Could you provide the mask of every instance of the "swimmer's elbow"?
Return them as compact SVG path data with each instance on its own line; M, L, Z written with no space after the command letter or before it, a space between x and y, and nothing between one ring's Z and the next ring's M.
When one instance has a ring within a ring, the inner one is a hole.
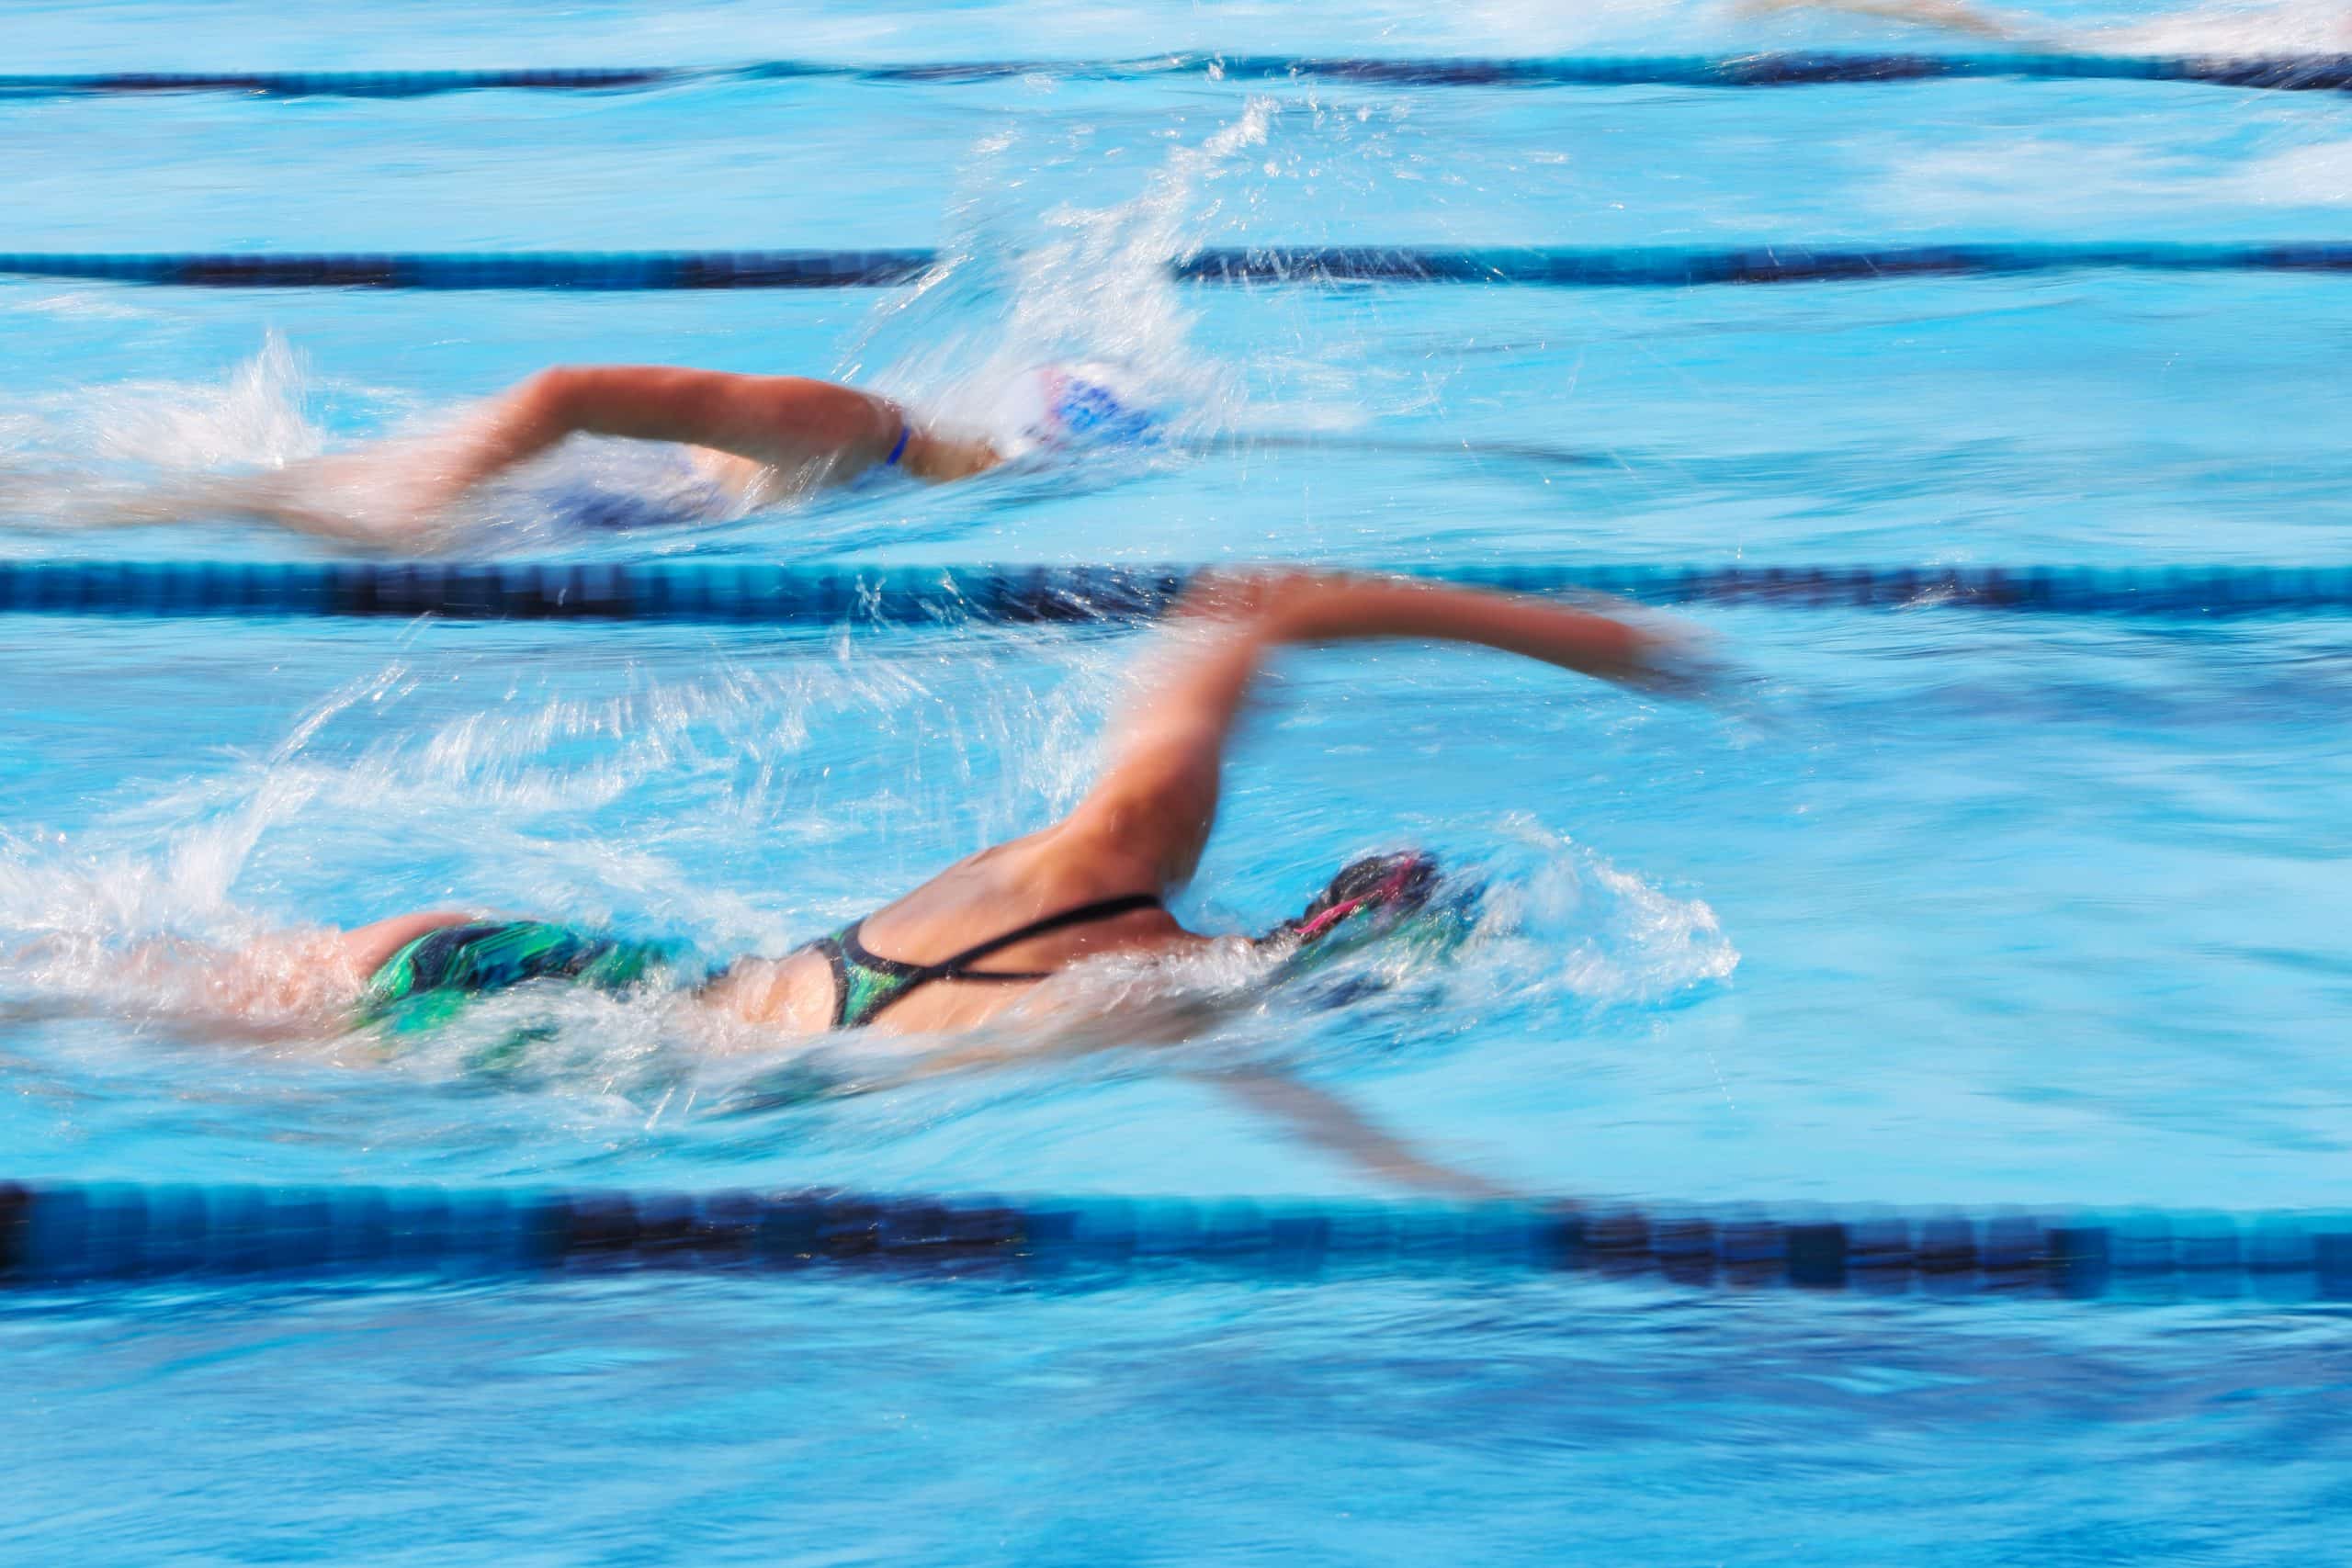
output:
M511 405L526 424L546 431L562 434L578 427L594 373L582 367L563 366L541 369L516 385L510 395Z
M1214 818L1214 808L1186 796L1188 792L1150 784L1142 787L1116 783L1093 794L1063 821L1061 831L1079 857L1113 879L1164 890L1182 886L1191 879Z

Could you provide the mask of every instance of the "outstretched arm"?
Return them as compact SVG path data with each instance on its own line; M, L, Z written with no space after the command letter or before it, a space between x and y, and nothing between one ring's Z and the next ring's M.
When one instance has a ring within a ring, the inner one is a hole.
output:
M1409 580L1302 573L1267 573L1208 579L1190 590L1172 618L1180 638L1157 678L1122 717L1109 766L1097 785L1058 829L1094 840L1093 854L1132 863L1137 877L1171 886L1190 878L1214 824L1225 747L1248 693L1270 652L1281 647L1378 638L1415 638L1471 644L1518 654L1583 673L1631 682L1657 682L1676 645L1670 636L1603 615L1536 599Z

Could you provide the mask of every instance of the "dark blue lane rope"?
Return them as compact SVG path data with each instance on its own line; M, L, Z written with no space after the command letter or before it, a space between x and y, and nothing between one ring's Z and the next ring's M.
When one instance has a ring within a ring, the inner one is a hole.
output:
M743 624L775 626L994 624L1132 621L1165 611L1198 568L1182 566L839 567L698 562L572 564L147 562L0 559L0 613L129 616L353 617L431 615L456 619ZM1551 594L1588 592L1658 604L1749 604L1794 608L1961 609L2170 618L2352 611L2352 568L2236 567L1866 568L1528 563L1399 570L1512 592Z
M914 282L936 263L931 250L792 251L674 253L276 254L0 254L0 274L79 278L127 283L215 288L346 287L417 289L582 289L605 291L885 287Z
M1732 247L1500 247L1453 250L1404 246L1272 246L1204 249L1171 264L1170 275L1184 281L1227 284L1503 284L1545 287L1672 287L2021 275L2088 269L2183 273L2239 272L2352 273L2352 242L2196 243L2053 243L1819 246L1793 243ZM864 251L394 253L379 254L0 253L0 274L185 287L230 288L356 287L430 290L569 289L606 291L889 287L915 281L937 262L937 253L923 248Z
M1282 1278L1445 1274L1468 1270L1576 1271L1739 1290L1783 1286L1868 1292L2035 1290L2078 1297L2256 1296L2274 1301L2352 1300L2352 1220L2305 1216L1944 1214L1704 1217L1686 1213L1512 1201L1471 1204L867 1197L836 1193L662 1193L0 1182L0 1285L20 1289L181 1278L489 1276L613 1267L790 1270L821 1266L1070 1270L1184 1266Z
M1604 56L1532 58L1342 58L1177 53L1123 61L947 62L865 65L813 61L774 61L734 66L480 70L49 73L0 74L0 96L40 96L210 92L286 96L409 97L477 90L617 91L716 82L812 79L911 85L981 83L1027 75L1102 82L1211 76L1238 81L1295 80L1456 87L1668 85L1717 88L1882 84L1962 78L2193 83L2249 89L2342 91L2352 87L2352 56L2337 54L2230 57L2030 53L1862 53L1840 51L1782 51L1728 56Z
M1185 280L1216 282L1334 282L1487 283L1553 287L1654 287L1869 280L1926 276L1998 276L2088 269L2198 273L2222 271L2352 272L2352 243L2213 243L2051 242L1869 246L1815 246L1799 243L1724 248L1664 246L1594 247L1498 247L1455 251L1404 247L1265 247L1204 251L1177 264L1176 275Z
M283 96L412 97L475 90L608 91L655 86L729 73L653 66L650 68L284 72L31 73L0 74L0 96L31 97L208 92Z

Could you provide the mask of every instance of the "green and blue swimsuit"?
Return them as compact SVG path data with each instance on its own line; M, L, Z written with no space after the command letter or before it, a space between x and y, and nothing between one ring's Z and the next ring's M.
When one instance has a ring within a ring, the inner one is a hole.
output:
M358 1007L358 1022L400 1034L429 1029L447 1021L474 998L541 979L584 986L618 996L680 973L686 953L674 944L625 941L543 921L470 922L435 930L401 947L370 976ZM934 964L910 964L872 953L861 942L863 919L803 948L826 958L834 980L833 1028L861 1029L912 991L938 980L1028 984L1048 978L1053 972L977 968L979 960L1036 936L1163 906L1158 895L1138 893L1086 904L1025 924ZM1286 922L1261 942L1294 953L1316 945L1358 915L1402 916L1428 904L1438 881L1434 861L1413 852L1362 859L1341 872L1297 920Z

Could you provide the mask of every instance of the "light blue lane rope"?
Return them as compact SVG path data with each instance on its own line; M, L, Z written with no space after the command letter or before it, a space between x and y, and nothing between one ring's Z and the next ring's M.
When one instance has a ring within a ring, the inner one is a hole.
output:
M833 567L704 562L537 564L20 561L0 561L0 613L130 616L351 617L433 615L455 619L742 624L777 626L1001 624L1134 621L1164 612L1199 567ZM1757 604L1791 608L1958 609L2152 617L2202 617L2352 611L2352 569L2267 567L1860 568L1536 563L1435 569L1408 565L1403 572L1531 594L1595 592L1652 603Z
M2074 1296L2257 1296L2272 1300L2352 1300L2352 1220L2307 1216L1942 1214L1704 1217L1685 1213L1510 1201L1470 1205L873 1197L831 1193L683 1193L0 1182L0 1285L26 1288L182 1277L493 1275L608 1267L789 1269L822 1266L1057 1269L1185 1265L1290 1278L1374 1273L1422 1276L1466 1269L1572 1270L1736 1289L1776 1287L1934 1292L2033 1289Z
M1285 79L1459 87L1668 85L1717 88L1882 84L1958 78L2195 83L2249 89L2338 91L2352 88L2352 55L2131 56L1998 51L1970 53L1779 52L1727 56L1383 59L1176 53L1126 61L950 62L867 65L812 61L773 61L737 66L492 70L45 73L0 74L0 95L36 96L207 92L292 96L406 97L479 90L617 91L726 81L828 79L886 84L964 84L1036 75L1069 80L1125 81L1205 75L1251 82Z
M1396 246L1215 248L1173 263L1170 275L1183 281L1227 284L1504 284L1542 287L1675 287L2020 275L2089 269L2177 273L2248 272L2352 273L2352 241L2266 243L2071 243L1823 246L1796 243L1733 247L1498 247L1462 250ZM379 254L0 253L0 274L203 288L367 288L440 290L567 289L606 291L889 287L913 282L937 263L937 253L921 248L865 251L401 253Z

